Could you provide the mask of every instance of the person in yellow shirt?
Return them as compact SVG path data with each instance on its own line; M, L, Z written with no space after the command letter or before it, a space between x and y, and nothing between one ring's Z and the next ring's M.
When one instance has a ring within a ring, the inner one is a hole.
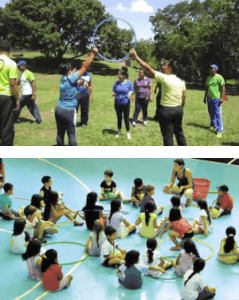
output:
M141 67L145 69L148 74L162 84L162 98L159 106L158 113L158 117L161 130L163 137L164 146L173 146L173 136L175 135L177 142L178 146L187 146L186 138L185 138L182 126L183 114L183 108L185 103L186 97L186 89L185 82L175 75L173 73L172 67L169 61L163 60L160 64L160 68L161 72L156 71L140 58L134 48L130 51L132 58L138 62Z
M36 103L36 87L35 78L33 73L27 69L27 62L23 60L21 60L17 65L19 68L21 72L20 79L19 77L18 85L21 85L21 92L22 94L20 100L20 106L18 110L16 111L15 116L15 121L20 122L18 118L19 118L22 108L27 105L28 109L33 116L34 117L34 121L39 124L42 122L42 119Z
M10 53L11 43L7 40L0 40L0 136L1 142L3 146L13 146L14 142L14 109L18 109L19 105L19 97L17 83L17 65L13 60L9 58Z

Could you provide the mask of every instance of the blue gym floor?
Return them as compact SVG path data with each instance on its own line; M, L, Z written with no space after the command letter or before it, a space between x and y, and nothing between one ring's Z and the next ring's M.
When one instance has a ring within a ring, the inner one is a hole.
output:
M130 198L133 181L136 177L141 177L145 184L154 184L156 188L155 199L158 204L165 207L163 218L168 214L170 207L170 195L164 195L161 190L165 184L169 183L174 159L161 158L157 159L92 159L45 159L54 165L38 159L4 159L6 174L6 181L14 184L14 196L26 198L30 198L33 193L38 193L42 185L41 178L45 175L50 175L53 179L52 189L64 193L64 201L67 206L80 211L85 204L86 194L90 191L100 192L100 184L103 179L104 170L111 169L115 172L113 180L117 183L118 189L124 193L126 199ZM72 274L74 278L70 287L58 293L48 293L43 299L51 299L110 300L135 300L152 300L156 299L165 300L179 300L182 280L158 280L143 276L143 287L139 290L134 291L128 290L117 284L116 270L105 268L100 264L100 258L90 257L79 265ZM211 180L210 190L215 190L218 185L225 184L229 186L229 192L235 199L235 206L231 216L225 216L217 220L213 220L213 233L207 238L201 235L194 236L209 244L216 250L214 256L206 262L206 266L202 274L207 284L211 287L216 287L217 291L216 300L227 299L239 299L239 289L237 285L239 277L239 265L225 265L219 262L217 256L221 239L225 237L225 227L232 225L239 231L238 221L239 209L237 205L239 197L238 185L239 167L218 163L195 160L185 159L186 167L191 169L194 177L206 178ZM13 231L13 221L5 221L0 218L0 262L1 270L0 274L1 286L0 300L23 299L39 299L45 291L41 285L26 296L19 298L23 294L34 287L38 282L29 278L26 263L21 257L10 253L9 248L11 234L2 230ZM59 233L49 238L49 242L63 241L85 243L90 232L84 227L75 227L71 224L59 227ZM60 244L50 246L44 245L44 249L54 248L58 251L60 263L76 261L83 256L84 248L80 246ZM138 232L123 240L116 240L121 248L128 250L137 249L142 253L145 248L146 239L140 237ZM129 222L134 223L138 216L139 210L128 204L123 206L123 211L129 212L125 217ZM179 254L168 249L173 245L169 240L160 245L158 250L165 256ZM190 207L183 210L183 216L191 219L199 216L199 208ZM211 249L204 244L196 242L201 257L206 258L211 255ZM13 199L13 208L19 209L23 206L29 205L27 201L17 199ZM173 268L161 277L169 279L174 277ZM69 272L75 265L63 266L63 274ZM211 204L217 195L208 194L207 201ZM109 209L110 203L102 202L105 209ZM167 233L162 239L168 238ZM64 219L59 222L68 221Z

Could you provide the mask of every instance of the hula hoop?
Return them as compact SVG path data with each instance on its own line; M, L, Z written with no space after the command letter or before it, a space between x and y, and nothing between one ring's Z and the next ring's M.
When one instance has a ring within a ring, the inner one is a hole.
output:
M215 251L213 247L209 244L205 242L202 240L194 238L191 239L198 242L199 242L203 244L204 244L210 248L212 252L210 256L208 258L204 259L206 261L210 259L214 256ZM158 243L158 245L159 245L168 240L172 240L169 238L167 238L163 240Z
M109 17L98 24L95 29L93 35L93 46L97 46L97 44L95 44L95 40L97 31L101 25L108 21L113 20L120 20L126 23L130 26L132 32L135 38L133 44L134 42L133 48L135 48L137 43L136 34L132 26L126 21L122 19L113 17ZM130 54L128 54L124 57L120 59L116 60L112 59L108 59L98 52L97 53L97 54L100 58L109 62L114 62L112 63L123 61L129 58Z
M55 223L56 226L60 226L67 225L73 222L78 218L78 213L76 217L76 218L68 222L60 223L56 224L58 223Z
M173 280L182 279L182 278L175 276L177 277L168 278L164 278L160 276L158 277L151 277L158 280L164 280L168 281ZM173 255L172 256L162 257L163 259L167 260L167 258L175 258L175 259L179 256Z
M56 244L74 244L76 245L85 247L85 245L80 243L74 242L51 242L53 243L48 243L43 246L46 246ZM70 265L78 263L86 260L89 257L88 254L85 258L74 262L68 263L64 263L58 265L64 266L62 265Z

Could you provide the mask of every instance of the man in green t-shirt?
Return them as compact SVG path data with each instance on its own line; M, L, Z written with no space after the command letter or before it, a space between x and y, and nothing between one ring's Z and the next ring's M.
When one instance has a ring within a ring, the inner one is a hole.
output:
M214 64L210 66L210 76L207 78L206 83L206 91L204 99L205 104L207 101L208 105L208 109L211 121L211 130L217 132L217 138L221 138L224 131L223 125L222 118L221 104L223 103L223 99L225 99L226 91L224 78L221 75L217 74L218 69L217 65Z
M10 53L11 43L7 40L0 40L0 138L3 146L13 146L14 136L14 108L18 109L19 105L19 99L17 83L17 66L15 62L9 58Z
M21 92L22 94L20 100L20 105L19 109L15 112L15 121L19 122L18 118L19 118L22 108L27 105L28 109L35 119L36 123L40 124L42 121L42 119L36 103L36 87L35 78L33 73L27 69L27 62L23 60L21 60L17 65L19 68L21 72L20 79L19 77L18 85L21 85Z

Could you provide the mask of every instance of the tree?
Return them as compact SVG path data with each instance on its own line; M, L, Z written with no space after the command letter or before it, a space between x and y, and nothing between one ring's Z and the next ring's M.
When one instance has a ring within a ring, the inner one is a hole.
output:
M3 13L4 22L10 30L10 37L13 43L23 48L37 49L48 56L53 56L61 60L69 47L75 51L79 51L84 52L87 44L93 33L95 27L100 21L104 19L105 13L105 8L98 0L54 0L13 0L5 6Z

